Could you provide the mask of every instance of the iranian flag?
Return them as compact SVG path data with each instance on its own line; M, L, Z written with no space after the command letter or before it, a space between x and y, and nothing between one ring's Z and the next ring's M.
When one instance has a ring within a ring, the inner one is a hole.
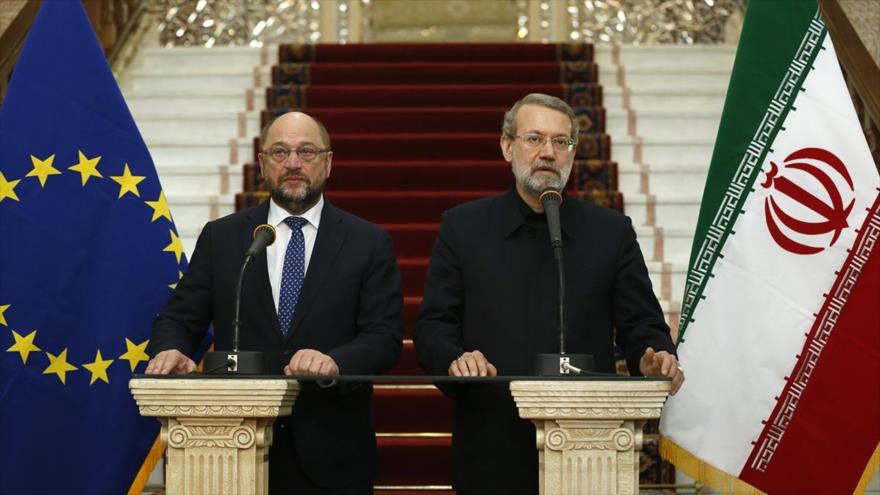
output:
M661 421L661 454L686 474L722 491L812 494L841 494L864 488L878 466L880 430L880 179L850 98L833 45L815 0L750 0L705 189L691 256L683 303L678 353L687 377L683 388L667 402Z

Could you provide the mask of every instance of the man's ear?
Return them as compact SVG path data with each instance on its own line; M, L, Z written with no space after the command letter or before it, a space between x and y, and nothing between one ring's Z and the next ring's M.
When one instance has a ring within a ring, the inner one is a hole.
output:
M333 152L332 151L328 151L326 155L326 178L329 178L331 173L332 165Z
M265 178L264 169L263 153L260 153L256 156L258 156L258 161L260 172L260 176L264 178Z
M500 145L502 153L504 157L507 162L512 162L512 148L514 140L502 135L500 139Z

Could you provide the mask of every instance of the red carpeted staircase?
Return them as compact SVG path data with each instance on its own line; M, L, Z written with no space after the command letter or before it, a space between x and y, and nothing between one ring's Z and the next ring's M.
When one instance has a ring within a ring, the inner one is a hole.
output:
M390 374L420 374L410 335L421 300L430 251L442 211L460 203L504 191L513 182L510 167L501 157L499 141L503 113L514 101L531 92L543 92L564 98L576 108L582 129L570 191L622 211L622 198L616 191L617 165L611 161L600 85L596 84L598 69L593 62L591 45L461 44L401 44L395 45L283 45L279 53L280 64L273 68L273 86L267 89L263 122L292 109L300 109L320 119L331 133L334 161L325 196L337 206L383 226L392 235L404 282L406 338L404 359ZM388 382L376 385L375 412L380 458L377 494L451 493L451 403L427 382L420 384ZM265 199L257 167L250 163L244 170L244 192L237 197L238 209Z

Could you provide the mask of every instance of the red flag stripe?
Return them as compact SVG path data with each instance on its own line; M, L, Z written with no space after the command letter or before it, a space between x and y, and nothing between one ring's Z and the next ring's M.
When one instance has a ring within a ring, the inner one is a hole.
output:
M787 383L740 476L742 480L769 493L851 493L858 483L864 469L880 439L880 337L880 306L877 299L880 290L880 195L877 195L852 248L815 320L791 377L787 377ZM805 473L801 476L791 477L795 472Z

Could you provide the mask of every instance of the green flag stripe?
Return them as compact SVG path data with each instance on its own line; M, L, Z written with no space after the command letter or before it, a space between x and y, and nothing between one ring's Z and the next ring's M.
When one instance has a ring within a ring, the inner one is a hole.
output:
M739 102L738 94L745 92L751 93L756 89L749 86L755 70L760 71L761 66L747 65L755 52L738 53L706 186L688 272L680 321L679 342L683 339L697 305L701 301L715 264L728 237L733 233L732 228L758 175L768 152L789 112L793 110L793 104L812 66L826 35L826 27L814 2L802 2L811 6L812 17L778 84L764 110L755 132L747 144L734 173L726 178L723 173L731 151L724 137L731 120L741 127L743 120L736 118L736 106ZM741 43L738 50L759 48L754 45L754 37L751 46ZM748 26L749 17L761 15L760 9L745 18ZM739 71L747 72L741 81L738 77ZM743 31L743 41L749 33ZM743 147L734 145L734 151Z

